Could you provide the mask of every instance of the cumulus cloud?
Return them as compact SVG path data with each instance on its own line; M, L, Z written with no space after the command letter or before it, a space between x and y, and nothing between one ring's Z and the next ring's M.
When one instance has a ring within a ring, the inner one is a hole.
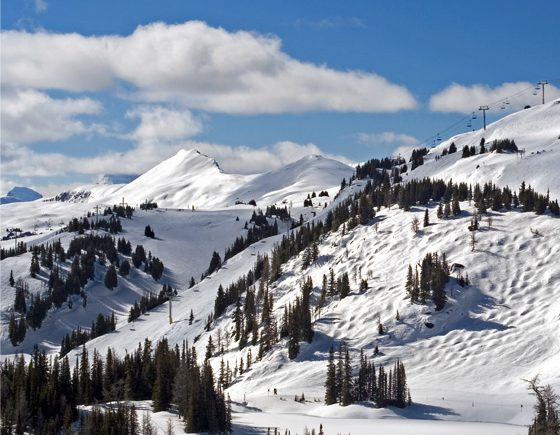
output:
M161 106L154 106L142 105L129 110L126 114L126 118L139 118L140 122L136 129L130 134L126 135L127 138L140 142L167 142L194 136L202 130L202 122L194 117L189 110L176 110Z
M98 102L89 98L74 98L54 99L45 93L31 89L24 90L18 89L3 89L0 113L2 125L2 145L9 143L26 144L39 141L55 141L65 139L73 135L90 132L100 128L95 125L89 125L75 117L81 115L95 115L102 111L102 105Z
M526 105L532 105L541 103L541 94L539 90L537 97L533 95L533 90L535 85L529 82L515 82L511 83L505 83L494 88L482 84L478 84L467 86L456 83L452 84L430 98L429 106L432 111L441 112L450 112L469 113L477 110L480 105L490 105L499 110L504 102L510 103L503 105L509 110L517 110L522 108ZM548 100L555 98L560 98L560 90L552 85L547 85L545 89L545 95Z
M416 100L407 89L373 73L354 71L342 71L294 59L282 51L281 42L277 37L243 31L231 32L196 21L173 25L155 23L138 27L132 34L125 36L85 36L78 34L58 34L41 31L33 33L13 30L2 32L2 82L4 86L30 87L40 89L58 89L70 91L97 91L109 88L119 88L122 95L142 101L157 102L173 102L187 107L209 111L241 114L322 111L392 112L416 107Z
M258 148L251 148L244 146L233 147L219 144L198 143L184 144L187 148L195 148L212 157L218 162L223 170L230 173L247 174L261 173L273 170L298 160L308 155L321 155L338 160L350 165L355 163L342 156L325 153L318 147L314 144L300 144L289 141L282 141L271 145Z
M406 134L389 131L385 132L377 133L358 133L356 136L358 141L361 143L372 146L384 146L388 145L399 146L410 146L415 145L419 142L417 138Z
M108 152L92 157L73 157L58 153L38 153L24 146L6 145L1 148L1 165L2 173L7 176L30 177L43 177L62 176L74 173L96 175L107 173L134 174L142 173L174 154L181 149L196 149L216 159L224 172L244 174L260 173L272 170L297 160L307 155L315 155L320 154L350 164L354 164L344 157L323 153L320 148L313 144L299 144L288 141L279 142L272 145L255 148L240 146L235 147L191 140L187 140L176 143L164 144L156 142L140 143L132 149L123 153Z

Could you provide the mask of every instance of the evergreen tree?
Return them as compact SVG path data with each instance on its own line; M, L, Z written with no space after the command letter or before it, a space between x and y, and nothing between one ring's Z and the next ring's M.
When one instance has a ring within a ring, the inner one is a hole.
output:
M117 273L115 267L111 264L107 269L104 279L104 283L107 288L111 290L113 290L116 286L117 288L118 282Z
M350 362L349 351L347 347L345 348L344 363L344 369L342 377L341 394L341 406L347 406L353 403L352 392L352 374Z
M123 260L119 267L119 274L124 277L128 276L128 275L130 272L130 262L129 264L128 260Z
M330 405L336 403L337 399L336 386L336 368L334 358L334 349L331 344L329 351L329 357L328 361L326 378L325 383L325 404Z
M222 263L221 264L221 259L219 254L215 251L214 251L208 268L206 274L206 275L210 275L220 268Z
M423 224L424 227L428 227L430 225L429 218L429 212L427 208L425 210Z
M13 270L10 270L9 283L10 286L13 287L15 282L14 279L13 274Z

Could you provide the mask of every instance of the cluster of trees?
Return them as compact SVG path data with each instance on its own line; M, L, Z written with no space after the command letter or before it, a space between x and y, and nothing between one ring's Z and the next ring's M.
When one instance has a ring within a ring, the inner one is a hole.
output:
M53 269L54 262L62 262L66 261L67 254L65 252L59 240L54 242L55 243L36 245L29 250L32 254L31 262L29 270L32 277L36 277L36 275L40 273L41 267L45 267L49 269Z
M278 218L284 221L288 221L291 220L291 216L288 210L287 206L281 207L279 207L275 205L270 205L272 206L267 206L265 213L265 217L274 218Z
M377 375L373 361L369 361L361 349L360 353L358 373L354 375L350 354L347 346L340 345L336 359L334 348L330 347L325 384L325 405L337 403L343 406L347 406L357 401L374 401L377 407L397 406L402 408L412 403L410 392L407 385L405 367L399 360L394 365L387 374L383 366L380 366Z
M119 259L118 258L117 251L113 237L107 234L102 235L96 234L89 234L82 237L77 237L71 240L67 252L67 257L72 258L85 252L90 253L92 257L99 256L102 261L106 259L111 263L117 263Z
M304 270L306 269L318 259L319 253L318 243L314 242L309 246L305 248L302 260L302 269Z
M144 268L145 272L150 274L155 281L159 280L163 274L164 270L164 265L162 261L157 257L151 255L149 251L147 261Z
M103 213L104 216L109 215L115 214L119 217L124 218L131 219L133 215L134 209L134 208L128 205L124 205L120 204L119 205L115 205L114 204L112 208L106 208Z
M253 211L253 212L250 220L248 221L253 223L257 226L264 226L268 225L267 217L269 217L265 214L263 214L262 210L258 209L259 210ZM267 207L267 211L269 210Z
M88 405L93 403L126 400L152 400L155 412L169 409L173 402L186 422L185 429L189 432L225 432L231 429L231 411L222 391L216 384L211 366L207 361L202 366L198 365L194 347L190 350L187 343L171 348L165 339L159 341L154 350L151 341L146 339L143 345L139 343L137 348L121 359L109 348L104 359L95 349L91 358L84 346L73 372L66 357L49 360L46 354L35 349L28 364L22 356L3 362L0 371L3 393L0 399L2 433L59 433L62 429L70 430L71 424L78 419L77 405ZM96 433L104 433L107 422L100 414L95 419L100 428L93 426L91 420L82 426ZM134 422L130 428L131 417L128 413L128 434L141 433ZM126 427L123 415L120 421Z
M499 153L506 152L517 152L518 148L513 139L504 139L500 140L496 139L492 143L489 149L490 153L491 152L495 151Z
M129 313L128 322L133 321L137 319L143 314L152 309L160 305L169 300L169 296L173 294L176 295L177 291L173 289L170 285L163 284L162 288L157 295L151 292L149 292L141 297L140 302L136 301L130 309Z
M276 220L275 220L273 225L268 224L266 218L262 225L255 225L247 229L247 233L245 237L241 236L237 237L232 245L228 248L226 248L224 255L224 261L225 261L243 251L250 245L268 237L274 236L278 234L278 226ZM277 209L281 211L285 209Z
M130 242L131 241L127 241L124 237L122 238L117 239L117 251L122 254L126 256L130 256L132 253L132 246Z
M449 267L446 260L445 254L439 255L436 253L427 253L422 261L420 268L416 267L413 269L409 264L406 280L405 287L408 297L410 297L412 303L418 303L425 304L428 300L432 300L437 311L442 310L447 301L445 289L445 285L449 280Z
M122 232L122 225L118 216L111 215L108 219L103 218L99 219L99 218L94 219L90 222L90 217L83 217L82 219L74 218L70 220L67 226L67 232L77 232L80 234L84 234L85 231L97 229L102 229L112 234L116 234Z
M443 150L442 155L443 156L457 152L457 148L454 142L452 142L448 148Z
M329 195L327 191L323 189L318 196L314 190L311 194L308 194L303 204L304 207L313 207L313 199L319 197L328 197Z
M204 274L203 272L201 279L202 279L206 276L210 275L221 268L222 264L221 258L218 252L214 251L211 258L208 269Z
M419 149L415 149L413 150L409 161L410 161L411 165L411 170L413 170L419 166L423 165L424 162L423 157L428 154L428 150L425 148L421 148Z
M30 269L32 275L40 272L41 265L51 268L48 280L48 291L46 295L31 295L26 317L26 324L34 329L39 328L50 307L60 308L65 301L72 307L71 295L81 295L85 309L87 302L87 295L83 289L89 280L94 280L95 262L97 257L100 263L110 260L104 278L104 283L107 288L112 289L118 285L117 266L120 276L127 276L130 270L130 265L127 259L120 261L114 239L109 235L88 234L82 237L76 237L70 243L66 254L59 241L49 245L34 246ZM152 257L151 252L147 256L142 245L137 245L132 257L133 264L138 268L144 263L144 271L150 274L156 281L160 279L164 270L164 264L156 257ZM73 258L70 270L64 277L59 267L53 265L53 261L60 262L65 262L67 258ZM122 238L117 241L118 250L125 255L131 253L131 243ZM22 341L21 333L13 340L18 343ZM16 292L19 296L22 292Z
M84 330L79 327L68 334L66 334L61 343L60 356L62 357L75 348L82 345L88 341L95 338L110 332L115 331L116 327L116 318L113 313L110 315L105 316L99 313L95 321L92 321L92 325L90 330Z
M155 233L149 224L145 227L144 234L145 236L154 239L155 237Z
M267 254L264 256L258 255L254 267L247 274L240 277L236 282L232 283L225 289L220 285L217 294L214 305L214 318L217 319L223 314L230 305L235 304L235 311L234 315L235 327L235 332L234 337L235 341L240 340L242 333L246 336L254 330L253 320L256 315L256 303L263 303L266 296L266 304L270 304L269 297L267 293L270 274L270 265ZM256 294L252 287L255 282L262 278L261 282L259 286L259 290ZM247 294L242 310L242 303L241 296L245 293ZM256 344L256 333L253 340Z
M16 244L14 248L0 248L0 260L2 260L6 258L16 256L27 252L27 248L25 243L21 241L20 242Z
M144 272L151 274L152 278L157 281L160 279L163 274L164 270L164 265L162 261L157 257L153 257L150 250L147 256L144 247L141 245L137 245L134 252L132 253L131 258L133 264L135 268L140 268L144 262Z
M362 164L357 165L355 174L357 179L375 179L379 174L383 170L391 170L393 167L402 165L406 166L406 161L402 158L386 158L388 157L380 159L374 158ZM405 168L402 172L406 172Z
M140 209L143 210L149 210L156 209L158 208L158 204L155 202L151 202L145 201L144 203L140 204Z
M293 304L288 304L285 308L280 330L280 338L288 338L288 358L295 359L299 353L300 348L299 344L301 340L311 344L314 334L311 319L310 296L313 289L313 283L311 277L308 277L301 286L301 297L297 297ZM259 349L260 358L268 349ZM264 346L261 342L261 348Z
M26 334L27 326L25 318L23 315L16 317L16 315L13 311L10 315L8 327L8 334L10 341L14 347L16 346L24 340Z
M18 277L18 280L14 283L15 289L15 294L14 307L13 311L10 315L9 321L8 332L9 338L13 346L16 346L25 339L27 326L25 316L27 312L26 296L29 294L29 287L26 281Z

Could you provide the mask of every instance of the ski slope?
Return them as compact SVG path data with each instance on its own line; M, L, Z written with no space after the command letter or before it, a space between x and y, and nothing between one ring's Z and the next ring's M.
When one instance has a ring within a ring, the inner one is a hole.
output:
M411 178L420 179L426 177L442 178L447 180L452 179L457 182L478 183L492 182L501 187L508 186L517 189L522 180L531 185L539 192L546 193L548 189L552 197L560 198L560 99L548 103L513 113L487 126L486 132L482 129L454 136L429 150L428 155L424 157L425 163L404 176L404 181ZM514 153L510 154L487 153L467 158L460 158L463 146L475 146L478 154L480 141L484 137L487 150L494 139L514 139L519 149L526 150L523 158ZM436 162L435 157L442 154L443 150L448 148L453 141L458 152L443 157Z

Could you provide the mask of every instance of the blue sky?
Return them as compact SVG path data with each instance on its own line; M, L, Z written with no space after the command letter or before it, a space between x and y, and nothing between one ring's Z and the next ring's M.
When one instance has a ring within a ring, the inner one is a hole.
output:
M398 149L432 143L432 138L458 119L466 118L450 134L466 131L468 114L480 104L496 103L488 114L490 121L526 104L538 104L530 85L541 78L553 82L546 89L550 97L559 97L560 62L558 54L560 3L549 1L425 1L299 2L159 1L86 1L28 0L2 3L2 192L14 184L28 184L50 194L69 185L93 181L103 172L140 173L183 147L196 147L216 158L224 169L237 173L269 170L308 153L320 152L354 161L391 154ZM506 97L517 94L508 100L507 110L499 109Z

